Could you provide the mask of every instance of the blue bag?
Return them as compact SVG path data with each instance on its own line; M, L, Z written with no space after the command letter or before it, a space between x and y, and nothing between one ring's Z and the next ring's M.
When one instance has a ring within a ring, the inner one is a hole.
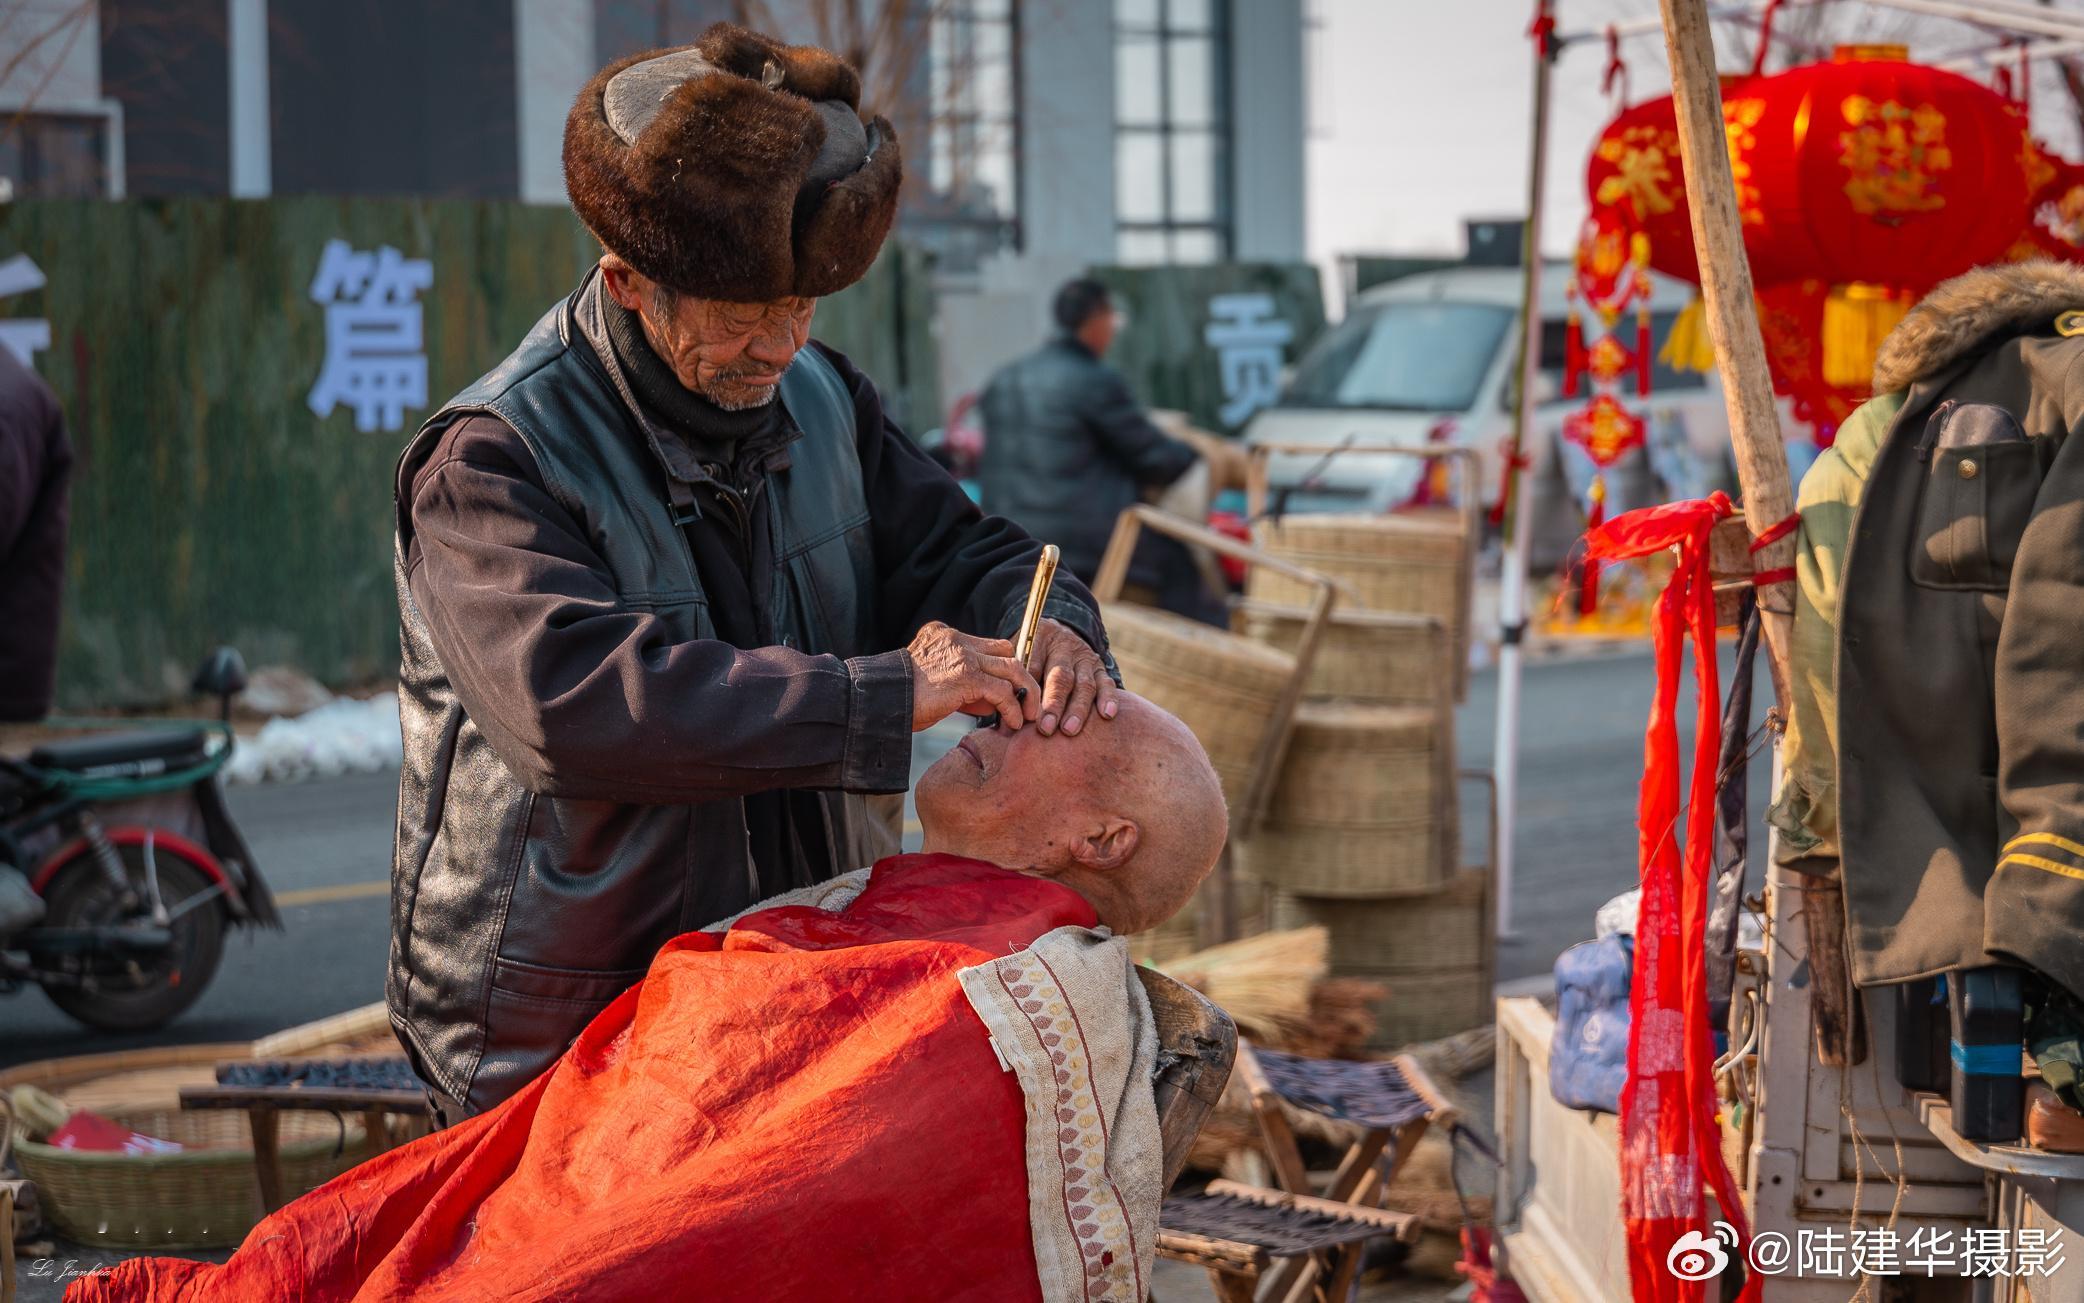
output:
M1616 1113L1627 1072L1632 966L1632 937L1619 934L1569 947L1557 960L1554 970L1558 1000L1555 1031L1550 1050L1549 1087L1555 1099L1567 1107Z

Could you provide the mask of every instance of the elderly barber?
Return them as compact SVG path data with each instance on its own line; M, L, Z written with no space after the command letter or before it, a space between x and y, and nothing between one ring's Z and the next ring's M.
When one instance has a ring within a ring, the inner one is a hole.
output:
M1012 523L985 515L885 417L876 388L838 352L807 341L816 302L865 274L891 225L902 174L888 122L860 118L858 74L834 55L718 24L693 45L613 63L583 88L565 129L564 160L571 203L607 252L570 297L547 313L509 358L438 411L404 451L396 482L404 737L387 995L393 1023L445 1123L500 1102L553 1062L593 1014L639 978L662 942L774 895L865 865L897 848L891 801L909 781L911 734L959 711L999 715L1003 726L1071 736L1116 712L1097 604L1076 582L1060 582L1027 668L1010 654L1040 546Z

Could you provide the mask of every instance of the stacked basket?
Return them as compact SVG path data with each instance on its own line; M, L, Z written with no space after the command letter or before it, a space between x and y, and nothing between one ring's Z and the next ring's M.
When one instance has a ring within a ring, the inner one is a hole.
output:
M1489 1021L1491 954L1487 871L1461 871L1453 750L1453 711L1466 667L1466 538L1444 519L1292 517L1262 534L1267 550L1336 577L1345 588L1315 657L1264 823L1238 847L1243 916L1273 929L1321 925L1330 930L1332 971L1381 983L1390 992L1378 1009L1378 1044L1392 1046L1433 1039ZM1302 613L1294 608L1250 599L1238 609L1239 630L1273 647L1293 646ZM1286 597L1277 573L1247 589L1260 599Z

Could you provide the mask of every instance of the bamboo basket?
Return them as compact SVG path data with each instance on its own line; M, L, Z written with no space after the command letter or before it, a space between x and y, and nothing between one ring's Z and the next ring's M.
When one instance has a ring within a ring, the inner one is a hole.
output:
M180 1110L178 1099L182 1086L212 1084L218 1062L251 1057L395 1055L399 1049L381 1002L251 1041L163 1047L35 1061L0 1071L0 1101L15 1085L36 1085L72 1108L90 1109L147 1135L180 1142L189 1148L180 1154L141 1156L63 1150L19 1138L5 1109L0 1107L0 1161L12 1144L24 1175L36 1183L48 1216L70 1237L95 1247L175 1249L236 1246L260 1218L259 1193L247 1116L240 1111ZM278 1112L278 1139L284 1194L295 1198L376 1153L359 1119L295 1110Z
M1343 827L1291 824L1269 818L1254 834L1235 843L1239 873L1267 887L1299 895L1344 898L1373 898L1411 895L1431 891L1442 885L1444 858L1438 826L1430 817L1395 824Z
M196 1249L237 1246L261 1218L254 1156L245 1113L177 1108L118 1111L110 1119L143 1134L183 1144L183 1153L145 1155L71 1150L15 1138L14 1156L25 1177L36 1185L48 1217L67 1237L87 1245L106 1248ZM284 1111L278 1115L280 1164L285 1194L294 1197L309 1192L373 1155L375 1151L359 1120L317 1113ZM14 1132L12 1114L0 1103L0 1124Z
M1268 809L1269 819L1293 826L1404 825L1442 815L1447 795L1442 789L1440 716L1430 708L1308 703L1297 709L1291 740Z
M1305 686L1306 700L1334 699L1386 705L1429 706L1454 696L1454 661L1444 623L1436 617L1345 608L1331 613ZM1292 652L1299 642L1308 613L1304 609L1247 600L1237 604L1232 618L1236 631L1275 648Z
M1159 609L1118 602L1105 605L1103 615L1110 645L1124 679L1138 693L1179 717L1201 742L1223 784L1225 798L1235 812L1244 810L1254 769L1268 732L1277 725L1284 695L1296 672L1295 656Z
M1388 1050L1443 1038L1494 1022L1492 981L1488 968L1475 967L1424 974L1376 972L1360 968L1334 969L1336 975L1381 982L1388 993L1374 1004L1377 1021L1376 1037L1368 1044L1371 1049Z
M1328 931L1332 965L1342 972L1352 967L1380 974L1406 974L1483 968L1489 964L1488 873L1481 869L1457 872L1441 890L1423 895L1376 900L1329 900L1274 892L1271 897L1269 922L1275 931L1316 926Z
M1446 627L1455 661L1455 697L1460 700L1465 687L1469 624L1468 611L1473 544L1458 514L1416 512L1392 516L1332 515L1292 515L1256 526L1255 541L1268 553L1337 581L1350 601L1370 610L1434 616ZM1303 603L1308 590L1277 570L1261 569L1247 574L1246 595L1253 600L1291 606Z

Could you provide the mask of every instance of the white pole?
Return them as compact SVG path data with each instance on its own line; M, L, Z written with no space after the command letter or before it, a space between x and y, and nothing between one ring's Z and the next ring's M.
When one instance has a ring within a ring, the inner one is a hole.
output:
M1499 600L1499 671L1494 762L1499 816L1495 871L1496 925L1499 938L1512 938L1519 725L1522 678L1522 643L1526 626L1526 586L1532 520L1526 497L1527 474L1518 463L1535 439L1536 382L1540 366L1541 222L1547 159L1552 37L1536 39L1529 173L1529 196L1523 252L1522 332L1518 397L1505 504L1505 538ZM1539 0L1541 17L1550 18L1549 0Z
M272 193L271 114L267 0L227 0L227 36L229 75L230 193L234 198L262 198Z

